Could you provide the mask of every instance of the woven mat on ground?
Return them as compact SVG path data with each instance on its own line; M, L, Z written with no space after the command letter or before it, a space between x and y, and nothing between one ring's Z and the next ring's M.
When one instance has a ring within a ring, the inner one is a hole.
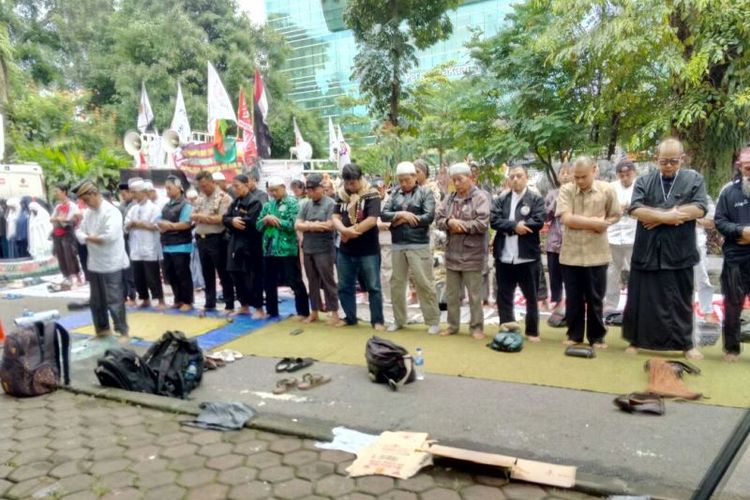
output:
M167 330L176 330L184 332L187 337L193 337L201 335L221 327L227 324L226 319L217 317L198 318L197 316L173 314L165 314L158 312L127 312L127 320L131 337L151 341L157 341ZM73 332L91 335L95 334L93 323L85 326L74 329Z
M625 354L626 343L621 339L620 329L611 327L607 336L609 349L597 352L596 359L569 358L563 354L564 348L561 343L566 330L542 326L542 342L535 344L526 341L522 352L514 354L495 352L485 346L490 340L476 341L464 332L450 337L430 336L423 325L414 325L397 332L378 334L405 347L412 353L418 345L424 349L426 373L433 373L618 394L646 390L647 374L642 366L649 357L659 356L683 359L679 353L660 353L644 351L635 356ZM365 366L364 352L367 339L375 333L366 323L355 327L333 328L320 321L309 326L290 319L262 327L223 346L246 354L277 358L289 356L311 357L323 362ZM710 398L702 400L705 404L745 408L750 406L750 361L746 353L739 363L727 364L721 360L722 355L720 341L716 346L700 348L707 358L694 363L704 372L699 376L686 376L686 384L692 390L701 392ZM296 328L304 328L304 333L297 335L289 335Z

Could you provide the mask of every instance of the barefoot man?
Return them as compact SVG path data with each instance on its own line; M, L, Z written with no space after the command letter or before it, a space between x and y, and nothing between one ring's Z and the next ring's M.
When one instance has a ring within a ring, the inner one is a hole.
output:
M300 207L294 229L304 234L302 244L305 270L309 284L310 314L304 322L313 322L318 320L319 313L322 309L320 297L322 291L325 297L325 310L331 314L327 324L334 326L344 326L345 322L338 316L338 299L337 286L334 276L335 251L334 242L334 232L332 219L335 203L333 199L325 195L322 176L316 172L307 176L305 188L309 201Z
M722 292L724 296L725 315L723 330L725 361L734 362L738 360L741 346L740 339L740 318L745 298L750 292L750 147L741 150L739 158L740 176L721 192L716 208L715 221L717 229L725 238L723 249L724 260L721 278Z
M596 164L590 157L580 156L574 163L572 169L574 182L561 186L556 213L564 226L560 260L566 295L567 340L563 344L570 345L584 342L584 332L594 348L607 348L604 338L606 331L603 321L603 301L606 290L606 275L611 256L606 230L620 219L620 206L616 192L609 183L595 179Z
M664 351L683 351L687 359L702 359L702 355L693 344L693 302L694 280L693 267L700 261L696 241L695 220L705 216L708 202L703 177L695 171L682 168L685 156L683 146L679 140L671 138L661 142L657 149L658 169L636 180L629 213L638 220L632 258L627 301L623 317L623 337L631 344L626 353L635 354L639 348Z

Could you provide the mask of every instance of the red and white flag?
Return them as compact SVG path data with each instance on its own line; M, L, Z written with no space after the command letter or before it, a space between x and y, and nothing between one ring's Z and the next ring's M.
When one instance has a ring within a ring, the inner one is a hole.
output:
M262 76L256 68L254 87L254 119L255 137L258 151L260 158L270 158L271 152L271 137L270 130L267 123L267 118L269 110L269 104Z
M257 156L257 148L253 124L253 118L249 111L246 101L244 92L244 88L240 87L240 91L238 107L238 131L241 131L241 138L238 142L242 145L239 149L243 154L246 161Z

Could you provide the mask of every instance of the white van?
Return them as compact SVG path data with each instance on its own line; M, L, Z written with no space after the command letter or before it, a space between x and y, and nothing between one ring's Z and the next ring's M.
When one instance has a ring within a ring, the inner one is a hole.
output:
M19 198L26 196L30 196L34 198L46 199L46 194L42 169L37 163L28 163L26 164L0 164L0 199Z

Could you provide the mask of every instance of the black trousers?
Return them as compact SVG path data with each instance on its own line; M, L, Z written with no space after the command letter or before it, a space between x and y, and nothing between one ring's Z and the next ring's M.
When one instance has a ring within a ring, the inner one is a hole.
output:
M234 307L234 286L230 275L227 269L227 244L223 234L211 234L203 238L196 234L196 238L203 275L205 283L205 308L212 309L216 307L216 275L218 274L222 289L226 309L231 311Z
M164 299L159 262L157 261L131 261L138 297L142 300L156 300L161 301Z
M308 300L308 295L301 274L299 256L289 256L285 257L264 257L265 264L264 283L266 302L266 312L273 317L279 316L278 305L278 286L285 284L291 287L295 297L295 306L297 315L302 316L309 316L310 312Z
M725 353L739 354L741 350L740 336L741 328L741 315L745 299L750 292L750 260L740 263L728 263L724 260L721 276L721 286L724 297L725 314L723 328L723 345Z
M252 307L258 309L263 308L263 269L264 259L261 255L251 252L245 251L234 256L234 268L230 273L236 292L237 299L243 307Z
M567 298L566 303L566 318L568 339L577 343L584 342L584 332L590 344L602 342L606 333L606 329L603 320L603 301L606 290L606 279L607 265L589 267L561 265Z
M543 265L541 259L536 262L536 267L535 284L537 291L537 300L546 300L548 297L548 292L546 279Z
M506 264L496 259L495 265L498 287L497 300L500 323L515 321L514 308L514 295L516 286L520 287L526 302L525 334L529 336L539 336L539 315L537 299L539 268L539 261L517 264Z
M125 300L130 300L134 301L136 298L136 289L134 275L132 266L130 266L122 271L123 277L123 294ZM130 255L130 253L128 237L126 235L125 240L125 245L127 254Z
M175 304L182 304L193 305L194 299L192 276L190 266L191 253L181 253L163 252L163 264L165 276L172 289L174 297Z
M557 303L561 301L563 296L563 279L562 272L559 261L559 253L551 252L547 252L547 264L549 275L550 300L554 303Z

